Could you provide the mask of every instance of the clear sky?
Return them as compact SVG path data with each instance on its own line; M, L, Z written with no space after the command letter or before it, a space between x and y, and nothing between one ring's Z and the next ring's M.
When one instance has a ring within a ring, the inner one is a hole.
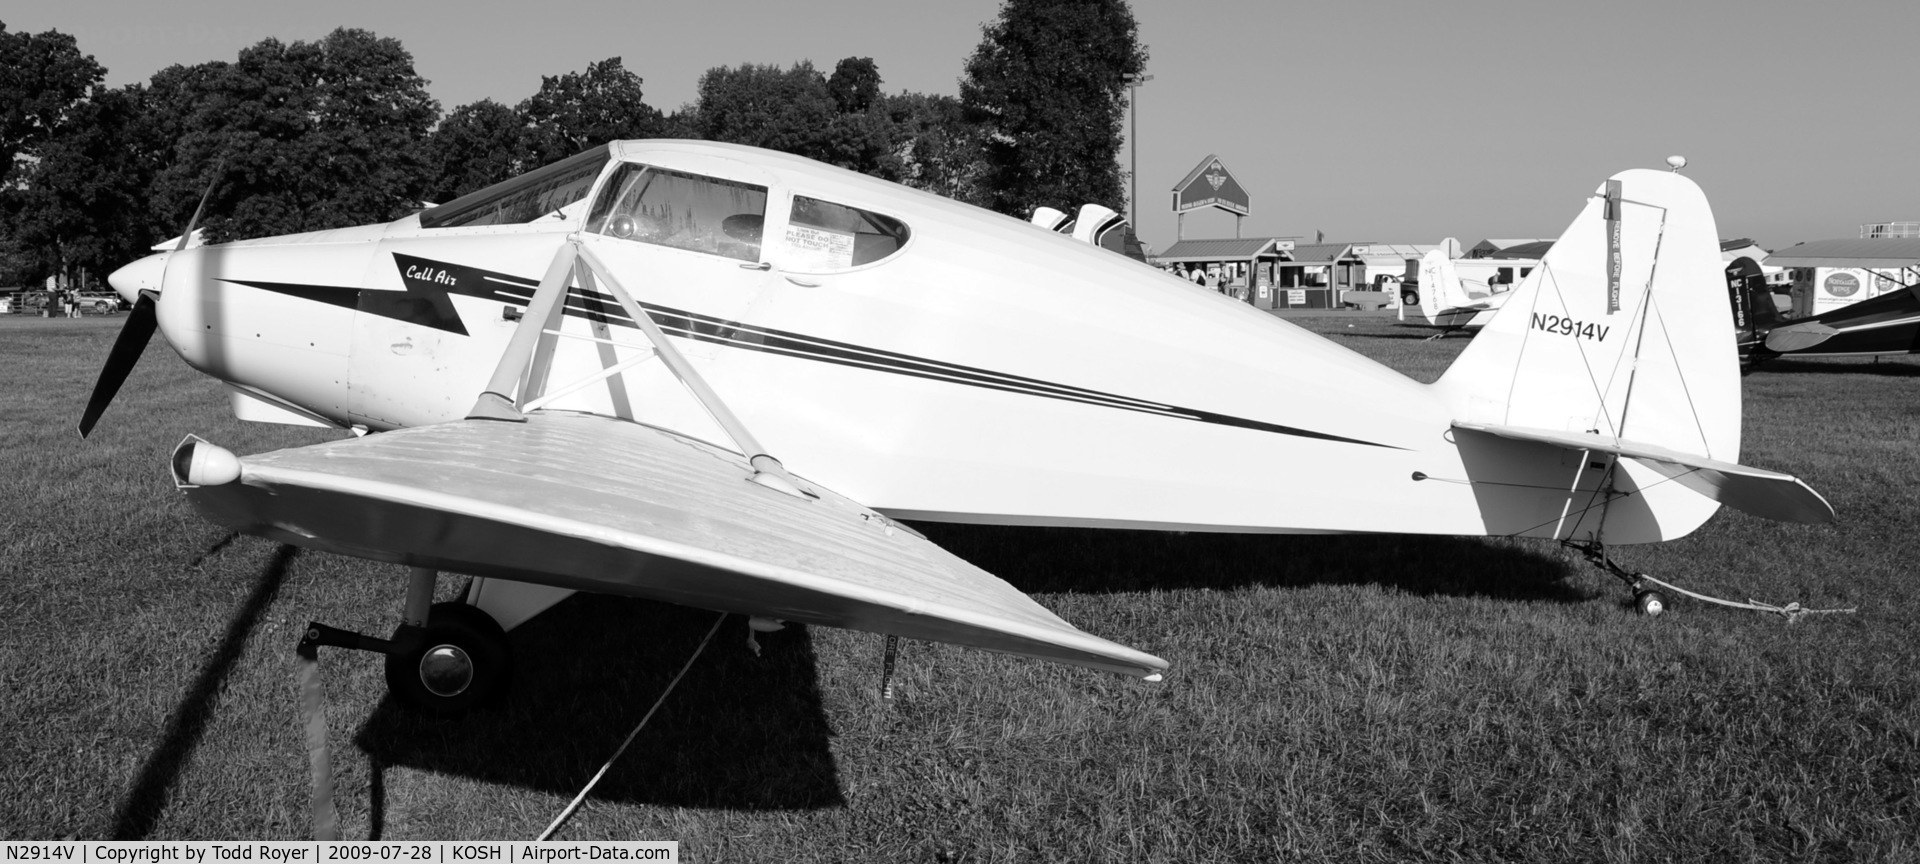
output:
M1714 206L1723 237L1750 236L1769 248L1856 234L1859 222L1920 220L1920 0L1690 2L1683 0L1376 2L1185 0L1134 3L1154 80L1140 90L1138 150L1141 234L1158 249L1174 240L1169 188L1208 154L1217 154L1251 194L1253 214L1242 223L1244 236L1305 236L1324 231L1328 240L1412 243L1557 236L1595 185L1623 167L1662 167L1668 154L1683 154ZM225 59L260 39L313 40L342 25L401 39L444 110L486 97L511 105L536 91L541 75L556 75L616 54L644 80L649 103L668 111L692 100L699 75L713 66L810 60L826 72L846 56L873 56L888 90L956 94L958 76L1000 0L751 2L444 2L440 0L334 0L296 5L228 0L27 0L0 13L10 31L68 31L109 70L109 84L143 81L164 65ZM1233 236L1234 217L1212 210L1187 217L1188 238Z

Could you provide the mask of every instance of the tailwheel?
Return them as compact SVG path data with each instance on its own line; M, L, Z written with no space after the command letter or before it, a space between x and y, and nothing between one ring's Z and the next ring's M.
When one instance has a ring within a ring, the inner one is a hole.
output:
M391 692L400 702L420 712L443 717L458 714L503 697L510 685L512 668L511 650L504 631L487 613L465 603L445 602L432 605L426 626L419 629L419 638L408 649L386 654L385 674ZM393 641L404 644L409 637L404 626L396 633Z
M1633 593L1634 607L1642 616L1657 617L1668 611L1671 603L1665 593L1645 586L1653 579L1645 574L1628 571L1608 558L1604 546L1598 542L1562 541L1562 545L1580 552L1593 564L1622 581Z

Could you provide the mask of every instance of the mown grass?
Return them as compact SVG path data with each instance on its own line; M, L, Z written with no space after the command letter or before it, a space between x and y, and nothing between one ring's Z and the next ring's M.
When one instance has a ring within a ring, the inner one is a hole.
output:
M1920 640L1915 640L1914 525L1920 514L1920 361L1777 362L1746 377L1746 463L1799 474L1832 500L1843 519L1832 527L1783 526L1727 511L1681 542L1616 550L1629 566L1714 595L1860 610L1797 623L1688 602L1658 620L1634 616L1618 583L1546 543L1421 537L1260 537L923 526L936 540L1019 585L1077 625L1169 658L1174 672L1157 685L935 645L905 645L893 704L878 698L881 640L868 634L790 627L750 654L741 622L732 620L562 837L678 838L688 860L882 861L1147 860L1916 860L1920 829ZM0 451L0 836L7 838L294 838L308 831L306 755L297 724L292 646L307 619L379 633L390 629L403 590L400 570L227 536L192 513L166 480L165 453L189 430L245 453L322 439L329 433L236 423L217 388L156 344L90 442L71 431L119 320L0 319L4 449ZM323 653L340 806L349 838L525 838L537 834L628 731L705 632L711 613L619 599L576 597L515 633L519 688L507 706L451 722L419 719L386 700L377 659L344 652ZM1297 322L1428 381L1468 340L1393 327L1377 316L1326 316Z

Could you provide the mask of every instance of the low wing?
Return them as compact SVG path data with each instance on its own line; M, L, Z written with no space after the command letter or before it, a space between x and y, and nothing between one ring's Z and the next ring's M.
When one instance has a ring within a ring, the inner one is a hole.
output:
M1515 440L1541 442L1570 449L1610 453L1634 460L1715 501L1761 517L1790 522L1825 523L1836 519L1832 507L1821 495L1793 476L1686 453L1655 445L1633 442L1597 434L1455 421L1452 426Z
M535 413L523 423L471 419L244 457L236 481L182 488L209 518L239 531L357 557L941 642L1011 653L1143 677L1157 676L1169 664L1155 657L1079 631L1012 586L875 512L818 487L816 499L795 497L748 481L753 471L739 455L631 422L590 415Z

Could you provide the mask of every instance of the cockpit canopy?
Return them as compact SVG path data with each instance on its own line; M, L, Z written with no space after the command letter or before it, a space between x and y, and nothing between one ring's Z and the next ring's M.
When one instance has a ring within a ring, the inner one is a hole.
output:
M795 272L827 273L855 269L883 260L903 249L911 235L907 224L898 218L816 196L770 189L767 185L637 162L620 162L603 185L586 218L583 230L615 238L751 262L767 262ZM546 217L577 218L578 208L613 157L607 144L422 212L419 224L427 229L534 223ZM770 202L786 210L783 218L769 219Z

